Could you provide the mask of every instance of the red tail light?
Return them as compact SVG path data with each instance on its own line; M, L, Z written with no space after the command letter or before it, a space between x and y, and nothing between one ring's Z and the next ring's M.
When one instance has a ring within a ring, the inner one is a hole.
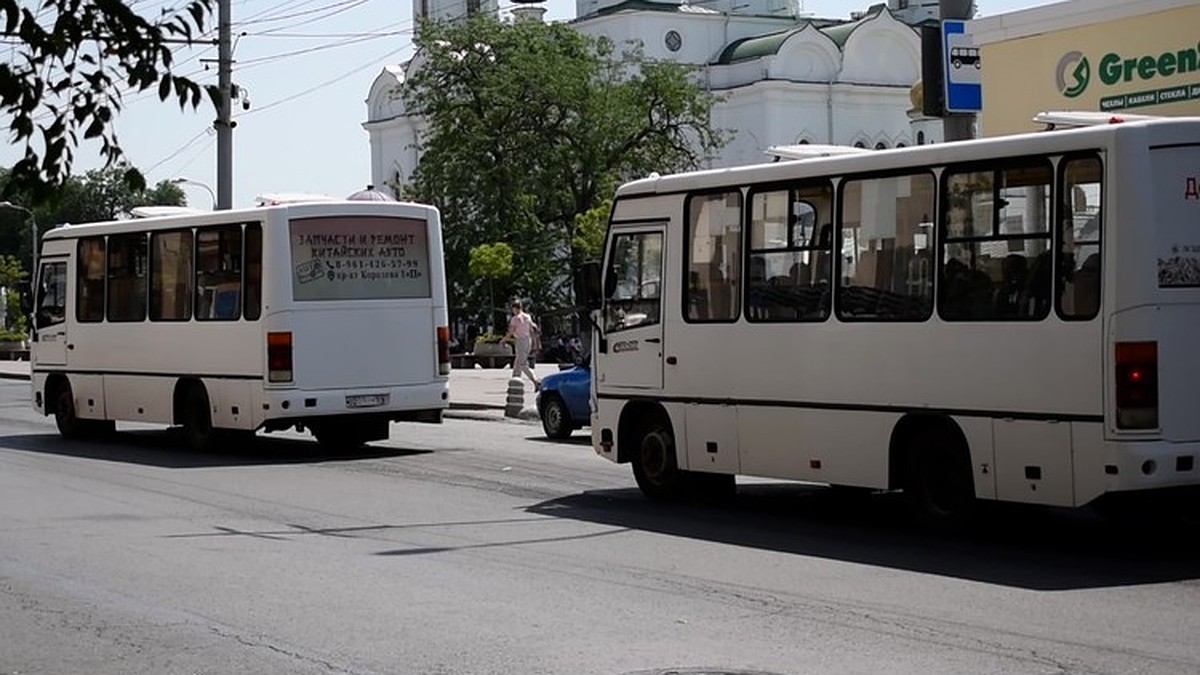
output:
M293 378L293 359L292 336L291 332L267 332L267 350L268 382L290 382Z
M445 326L440 326L436 328L436 334L438 358L439 374L444 375L449 375L451 369L450 348L449 346L450 338L449 328Z
M1152 429L1158 426L1157 345L1156 341L1142 342L1121 342L1116 344L1116 367L1115 371L1117 427L1123 429Z

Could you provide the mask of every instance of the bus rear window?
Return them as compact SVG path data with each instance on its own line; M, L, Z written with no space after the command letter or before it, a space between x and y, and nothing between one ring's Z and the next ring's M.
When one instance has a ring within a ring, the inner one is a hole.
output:
M423 298L432 297L426 224L423 220L363 216L293 219L290 224L291 260L293 271L293 296L296 301Z

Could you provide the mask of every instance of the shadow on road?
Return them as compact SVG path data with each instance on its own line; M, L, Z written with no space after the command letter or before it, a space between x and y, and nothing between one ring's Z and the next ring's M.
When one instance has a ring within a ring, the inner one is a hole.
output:
M902 495L857 493L829 488L790 483L739 485L737 498L723 505L665 504L646 501L637 490L596 490L543 502L530 508L533 513L748 547L924 573L1034 590L1056 591L1158 583L1200 579L1200 560L1194 540L1197 523L1154 526L1145 521L1136 527L1114 525L1087 509L1058 509L1005 504L986 504L968 530L946 537L917 531L907 522Z
M20 451L138 464L168 468L202 468L288 464L300 464L382 458L427 454L429 450L391 447L377 444L369 444L355 450L336 452L322 447L313 439L254 436L251 440L235 436L217 441L212 452L198 453L185 449L178 427L163 431L121 431L104 440L86 441L67 441L56 434L0 436L0 444Z
M578 433L566 439L557 440L549 438L543 434L535 435L527 437L529 441L542 444L577 446L591 448L591 439L588 434Z

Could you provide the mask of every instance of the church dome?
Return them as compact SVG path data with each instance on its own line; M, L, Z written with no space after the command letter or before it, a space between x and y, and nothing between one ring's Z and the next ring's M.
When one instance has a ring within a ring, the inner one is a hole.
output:
M379 201L392 202L397 201L394 197L385 192L378 190L372 185L368 185L366 189L354 193L347 197L347 200L354 201Z

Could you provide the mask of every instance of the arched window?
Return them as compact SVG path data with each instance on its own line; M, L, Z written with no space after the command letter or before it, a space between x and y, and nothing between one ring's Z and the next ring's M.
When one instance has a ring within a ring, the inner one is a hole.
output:
M925 145L925 135L923 131L918 131L917 138L917 145Z
M865 149L865 144L861 141L857 141L854 143L854 147L857 148Z
M883 142L879 142L875 144L874 149L876 150L880 150L887 149L887 144Z

